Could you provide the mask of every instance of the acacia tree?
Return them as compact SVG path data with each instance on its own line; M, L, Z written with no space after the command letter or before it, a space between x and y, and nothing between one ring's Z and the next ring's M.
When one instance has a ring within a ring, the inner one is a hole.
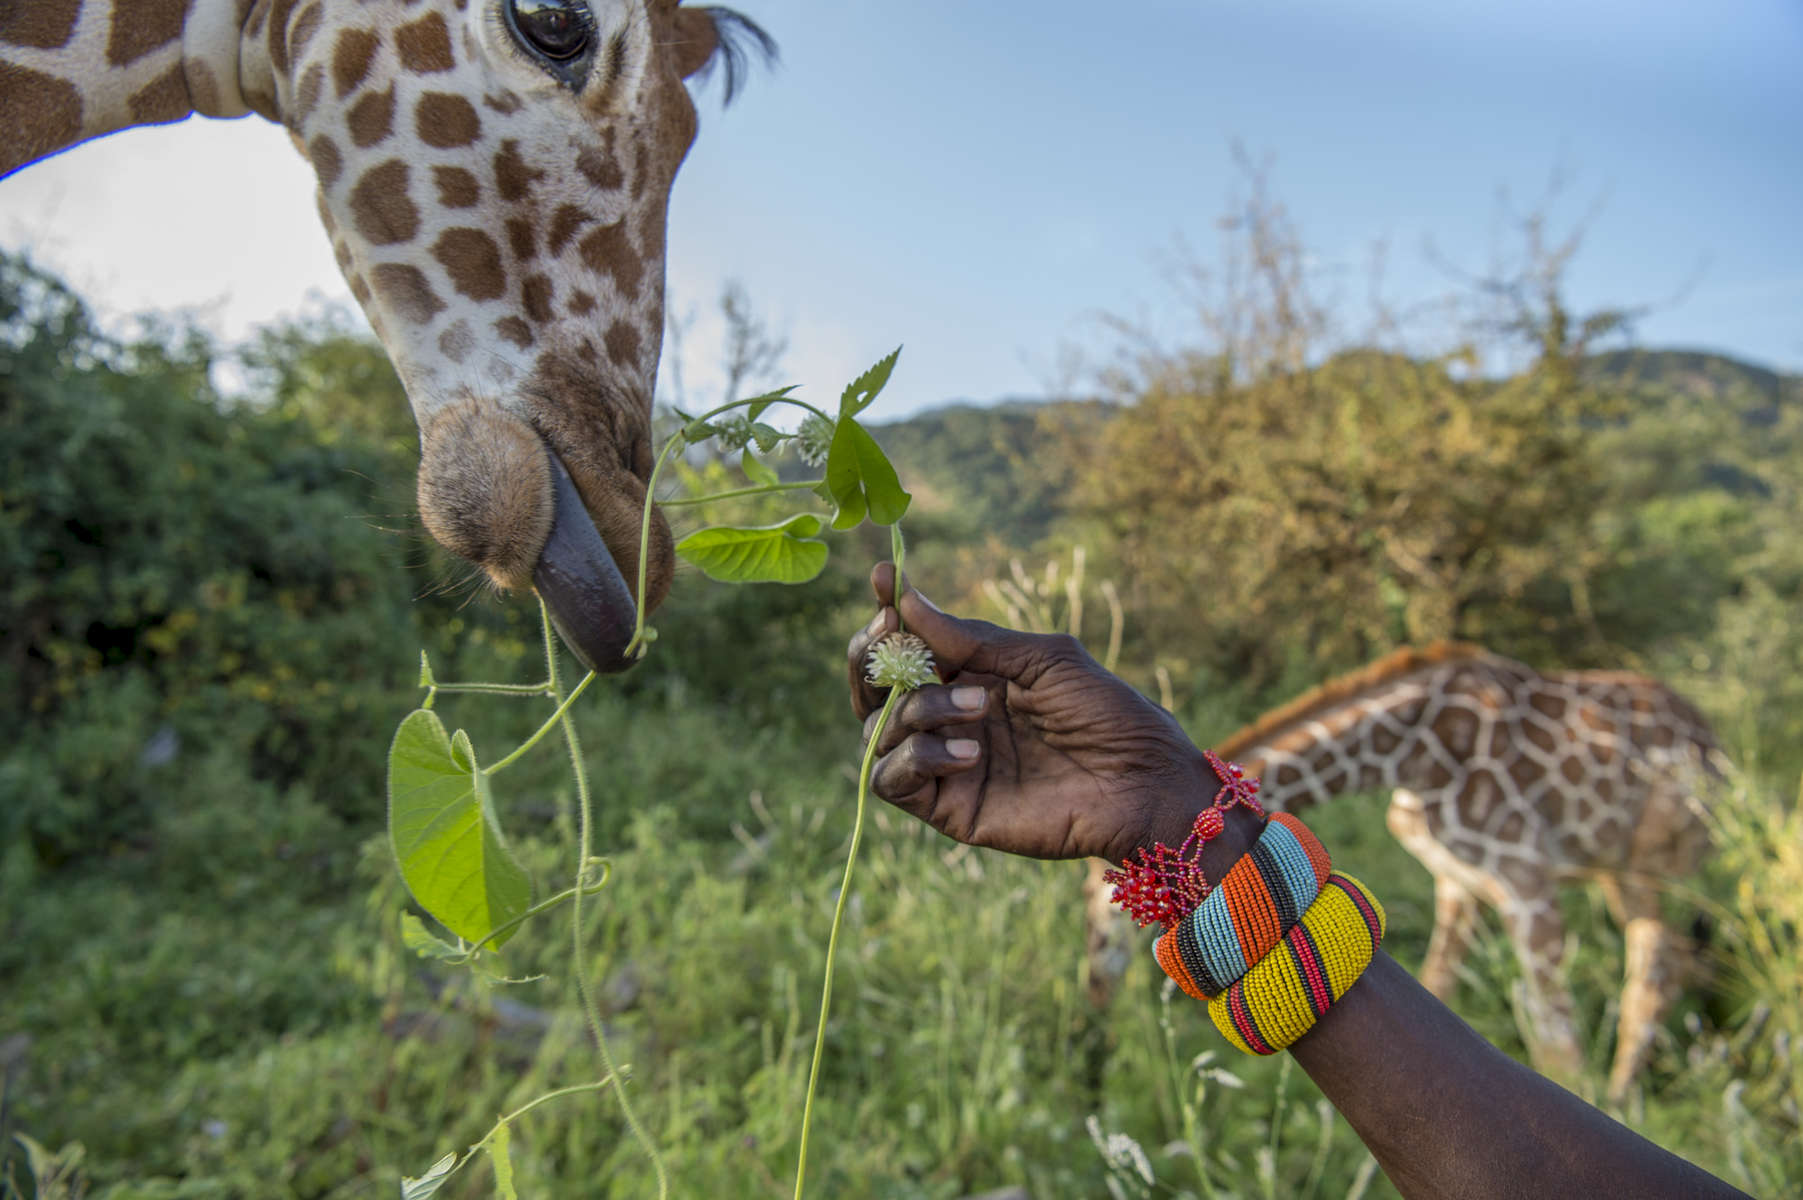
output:
M1400 641L1484 636L1490 609L1539 605L1554 624L1571 618L1590 564L1582 534L1604 483L1590 449L1591 431L1609 406L1581 369L1589 345L1626 322L1620 311L1574 317L1559 287L1577 235L1552 243L1538 214L1516 224L1520 254L1463 283L1456 335L1424 351L1410 321L1383 310L1362 339L1340 337L1313 283L1302 238L1257 169L1249 169L1250 189L1225 222L1220 263L1210 268L1185 252L1177 276L1196 319L1187 343L1170 349L1128 327L1130 350L1104 378L1124 410L1081 455L1076 506L1096 528L1141 615L1135 622L1163 655L1184 646L1191 663L1267 681L1293 660L1354 663Z

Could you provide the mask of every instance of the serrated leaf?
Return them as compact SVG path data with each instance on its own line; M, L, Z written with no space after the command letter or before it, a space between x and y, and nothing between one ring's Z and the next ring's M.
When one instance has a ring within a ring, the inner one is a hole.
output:
M430 1200L449 1178L458 1165L458 1156L451 1152L433 1164L424 1175L416 1179L404 1177L401 1182L401 1200Z
M716 436L721 432L719 426L713 423L698 420L687 423L681 431L680 435L687 444L696 444Z
M770 486L778 484L780 480L775 471L755 457L750 448L746 447L741 454L741 468L752 483L758 486Z
M768 454L782 441L791 436L767 424L753 420L750 426L751 433L760 453Z
M748 399L746 413L748 419L755 422L772 404L787 397L799 387L799 385L789 385Z
M500 926L523 914L531 902L529 878L508 849L494 812L487 777L479 771L474 749L463 730L449 737L436 714L422 708L403 720L389 752L388 775L390 842L401 874L415 900L442 925L468 942L479 942ZM490 944L497 948L511 935L503 935Z
M496 1189L499 1200L519 1200L514 1185L513 1171L510 1154L510 1138L509 1127L505 1121L501 1121L496 1126L487 1143L495 1178Z
M843 418L856 416L873 402L886 384L903 348L898 346L896 350L874 365L847 386L842 394L839 415Z
M912 496L902 489L893 466L873 437L854 420L842 417L835 430L825 470L825 484L836 507L832 527L839 531L856 527L867 515L878 525L892 525L906 512Z
M676 553L714 579L733 583L756 582L804 583L818 576L828 559L828 546L815 538L822 526L818 517L802 513L776 525L757 527L712 526L692 533L677 543Z
M423 689L431 688L437 684L430 665L427 653L423 648L420 652L420 669L418 686Z

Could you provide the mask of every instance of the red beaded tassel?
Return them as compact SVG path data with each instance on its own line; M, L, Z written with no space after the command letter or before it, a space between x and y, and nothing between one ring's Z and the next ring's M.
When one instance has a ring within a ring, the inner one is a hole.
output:
M1157 921L1171 927L1199 905L1211 887L1200 865L1201 849L1224 830L1224 812L1238 803L1263 817L1264 813L1257 799L1259 781L1247 778L1239 766L1226 762L1211 751L1203 751L1204 757L1223 785L1211 804L1200 811L1187 839L1175 851L1163 842L1137 852L1137 861L1129 859L1120 869L1106 872L1103 879L1115 886L1110 898L1143 928Z

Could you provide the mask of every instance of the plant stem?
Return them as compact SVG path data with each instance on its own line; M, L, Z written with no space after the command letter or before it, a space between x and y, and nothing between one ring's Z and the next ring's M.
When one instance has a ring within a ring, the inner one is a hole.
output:
M548 696L550 691L549 683L529 684L476 683L447 684L434 683L430 690L442 693L461 693L507 695L530 697Z
M645 651L646 612L643 600L647 578L649 533L652 513L656 504L656 487L665 465L673 452L688 443L680 430L668 438L658 457L646 486L645 502L641 522L637 586L634 595L637 610L633 635L624 652L627 657L641 657ZM758 401L754 398L729 402L708 411L687 424L702 422L733 409L747 406ZM830 422L834 420L821 410L806 402L786 397L781 397L767 403L783 403L801 408ZM681 504L685 501L672 501L667 504Z
M894 591L898 621L898 633L902 627L900 623L900 604L903 588L903 572L906 548L900 521L898 520L891 525L892 559L895 574Z
M715 493L699 497L665 500L660 503L664 508L691 506L717 501L785 491L810 489L818 487L825 480L811 480L769 485L763 485Z
M595 883L579 887L569 888L531 907L519 915L492 930L480 940L470 945L461 959L449 960L455 962L466 962L490 942L506 934L531 918L543 914L579 893L587 895L598 894L606 885L611 875L611 864L601 859L604 865L604 871L601 879Z
M856 812L849 850L829 936L816 1038L803 1112L794 1194L795 1200L800 1200L803 1193L812 1110L824 1049L824 1041L831 1001L833 972L841 926L851 889L851 884L864 825L870 781L879 742L893 709L905 691L900 687L892 687L866 747L860 771Z
M661 1156L635 1114L612 1055L585 968L582 929L582 901L585 893L583 877L591 860L592 804L577 730L567 714L570 700L559 705L557 717L561 722L576 781L579 814L578 861L571 915L573 956L572 969L580 1002L606 1072L604 1080L612 1080L625 1122L653 1164L660 1200L668 1200L668 1178ZM560 692L557 665L557 644L549 614L541 598L540 604L549 682L553 694ZM569 697L572 702L595 674L591 671Z
M553 665L546 693L559 700L559 706L532 736L505 757L484 769L484 774L491 776L520 759L541 740L551 729L564 722L568 711L571 706L597 677L595 671L590 671L565 699L561 694ZM543 611L543 602L541 598L540 603Z

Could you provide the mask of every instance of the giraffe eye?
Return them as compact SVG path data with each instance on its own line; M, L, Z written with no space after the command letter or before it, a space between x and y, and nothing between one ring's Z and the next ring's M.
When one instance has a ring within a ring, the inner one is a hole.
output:
M580 0L505 0L504 7L513 34L530 52L554 63L565 63L583 54L592 40L593 22L587 4Z

